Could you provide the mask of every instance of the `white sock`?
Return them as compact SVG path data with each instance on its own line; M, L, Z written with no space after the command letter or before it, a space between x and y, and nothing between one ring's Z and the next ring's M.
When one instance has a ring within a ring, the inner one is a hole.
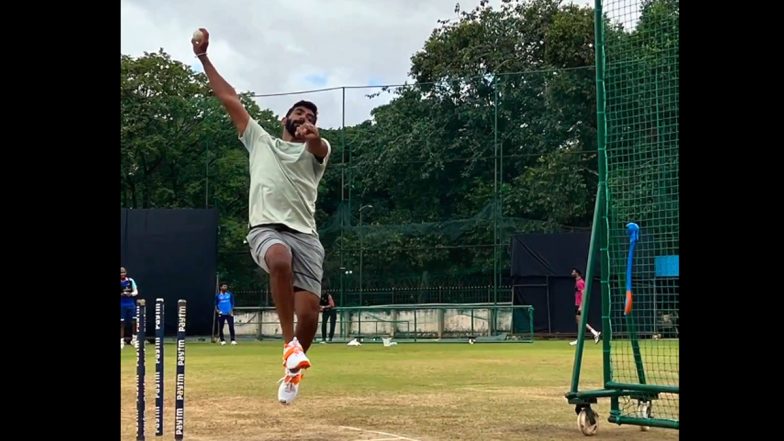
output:
M594 336L598 335L598 332L593 329L589 324L586 324L587 328Z

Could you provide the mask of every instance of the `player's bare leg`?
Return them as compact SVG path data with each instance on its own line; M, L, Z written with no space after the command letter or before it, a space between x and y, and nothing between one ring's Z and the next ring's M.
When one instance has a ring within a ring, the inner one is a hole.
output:
M281 244L273 244L266 253L265 260L270 273L270 286L278 315L284 342L287 343L293 339L294 335L293 319L294 315L294 297L292 281L292 258L291 253L287 247Z
M290 250L282 244L275 244L270 247L265 256L265 260L270 273L270 281L272 293L279 319L284 340L283 356L284 376L280 381L278 393L278 401L283 404L291 404L298 394L299 384L303 376L301 370L310 367L310 363L299 341L294 335L294 328L293 324L295 305L295 296L293 290L292 258Z
M319 305L319 296L307 291L296 291L294 295L295 301L295 308L298 321L295 334L305 353L311 345L316 333L318 325Z

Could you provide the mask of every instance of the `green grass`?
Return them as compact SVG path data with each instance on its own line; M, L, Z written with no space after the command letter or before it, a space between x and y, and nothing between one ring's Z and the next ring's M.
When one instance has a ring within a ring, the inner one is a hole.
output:
M241 341L236 347L188 341L186 352L185 439L190 440L322 440L361 440L389 438L366 430L395 434L416 440L544 440L564 440L582 438L576 426L576 414L564 397L571 379L574 348L565 341L538 341L532 344L475 344L402 343L388 349L377 343L348 348L345 344L314 345L308 353L314 366L306 372L298 399L292 406L284 407L276 402L277 381L282 375L280 342ZM133 347L126 347L122 353L122 439L135 440L136 420L135 381L136 358ZM599 439L677 439L678 431L656 429L642 433L636 426L618 426L607 422L610 401L602 399L596 409L600 415ZM175 346L168 343L165 347L165 439L173 437ZM595 389L601 386L601 346L587 341L581 378L581 389ZM154 346L147 344L147 436L154 439Z

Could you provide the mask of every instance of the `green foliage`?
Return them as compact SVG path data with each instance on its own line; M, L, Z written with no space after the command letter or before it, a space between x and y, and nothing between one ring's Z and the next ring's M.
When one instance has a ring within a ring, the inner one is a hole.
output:
M239 265L229 257L241 250L247 251L242 242L246 234L248 189L249 180L247 154L237 138L237 134L226 113L218 101L211 97L206 76L192 71L189 66L175 60L161 50L138 58L121 55L121 206L133 208L185 208L218 207L220 218L219 269L222 274L232 274L235 284L250 284L259 277L253 275L251 264ZM250 113L269 130L279 130L279 124L271 111L260 109L246 93L243 99Z

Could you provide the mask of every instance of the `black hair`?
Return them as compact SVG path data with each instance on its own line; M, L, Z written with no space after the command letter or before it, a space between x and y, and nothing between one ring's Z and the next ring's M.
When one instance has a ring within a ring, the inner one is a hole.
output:
M311 110L316 118L317 120L318 115L318 111L317 106L313 103L309 101L304 100L300 100L293 105L286 113L286 117L289 117L290 115L296 107L303 107Z

